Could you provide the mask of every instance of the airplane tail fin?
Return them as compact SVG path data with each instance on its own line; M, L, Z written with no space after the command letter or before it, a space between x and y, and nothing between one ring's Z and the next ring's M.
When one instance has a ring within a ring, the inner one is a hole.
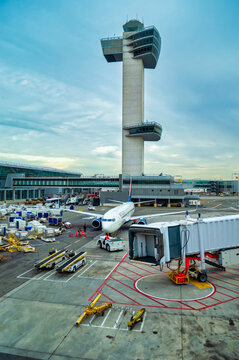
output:
M129 191L128 202L129 202L133 201L131 200L132 190L132 177L130 180L130 186Z

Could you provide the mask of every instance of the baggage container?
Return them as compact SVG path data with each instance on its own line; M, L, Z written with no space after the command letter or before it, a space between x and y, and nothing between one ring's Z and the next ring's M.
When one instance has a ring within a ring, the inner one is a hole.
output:
M26 221L21 219L15 219L16 228L20 230L24 230L26 226Z
M8 225L6 224L1 224L0 227L0 235L2 236L6 236L6 232Z

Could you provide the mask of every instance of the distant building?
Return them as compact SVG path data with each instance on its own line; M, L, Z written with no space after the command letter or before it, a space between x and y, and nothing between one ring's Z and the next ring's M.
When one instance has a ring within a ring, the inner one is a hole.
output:
M41 197L47 195L47 186L50 180L54 178L69 178L77 176L77 177L81 176L81 173L74 172L50 168L28 165L11 163L9 162L0 162L0 201L11 200L17 200L29 198L36 198ZM17 180L18 179L24 181L24 179L28 179L31 177L39 177L44 178L44 182L41 187L32 181L28 182L28 186L22 187L14 185L14 179ZM58 188L60 187L58 184Z

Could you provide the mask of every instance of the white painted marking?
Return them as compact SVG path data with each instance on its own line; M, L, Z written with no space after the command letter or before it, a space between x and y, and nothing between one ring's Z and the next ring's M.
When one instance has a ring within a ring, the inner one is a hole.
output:
M17 278L21 278L22 276L23 275L35 269L33 268L30 269L17 276Z
M73 277L77 275L77 272L75 272L70 278L65 281L66 283L70 281Z
M140 328L140 332L142 332L145 320L146 316L146 311L144 314L142 323Z
M105 278L106 280L109 276L110 278L110 276L118 265L120 261L115 265L115 266ZM121 257L121 259L122 259L122 258Z
M123 312L123 311L122 309L117 319L113 328L116 329L118 325Z
M38 280L40 280L44 278L45 276L46 278L46 273L43 274L43 275L39 277L34 277Z
M49 273L51 274L47 276L43 279L45 281L46 280L51 276L55 274L55 270L53 273L53 271Z
M89 323L89 325L91 325L96 316L95 314L94 314L91 319Z
M87 327L91 326L92 327L106 329L113 330L128 331L130 330L127 328L117 328L105 326L90 324L92 325L86 324L81 324L81 326L85 326ZM141 330L137 330L133 329L130 331L137 332L141 332Z
M89 268L93 266L97 261L96 259L94 262L83 271L82 271L78 277L78 278L82 276L81 275L85 273L85 272L89 270Z
M108 311L106 316L105 316L103 321L101 325L101 327L103 327L105 322L106 322L107 319L111 311L111 309L108 310L110 311Z
M135 286L139 293L140 293L143 295L149 296L150 297L154 299L163 300L177 301L184 302L188 302L200 300L208 298L215 292L215 287L209 282L207 282L211 285L212 289L210 293L202 297L191 299L173 299L165 298L154 296L139 289L138 284L138 282L144 278L151 276L154 276L158 274L149 274L151 275L146 275L142 277L136 281Z

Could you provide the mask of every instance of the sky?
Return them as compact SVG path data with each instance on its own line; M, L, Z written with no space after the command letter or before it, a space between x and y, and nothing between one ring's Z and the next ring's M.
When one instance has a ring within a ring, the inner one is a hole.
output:
M124 22L133 18L143 21L145 26L154 25L159 31L162 41L160 57L156 69L145 69L145 120L158 122L164 127L160 142L145 142L144 174L152 175L162 173L185 178L218 179L231 179L234 173L239 173L239 13L239 1L235 0L118 0L0 0L0 161L5 161L57 168L80 172L86 175L103 174L117 176L121 171L122 80L122 62L107 63L102 53L100 39L109 36L121 36Z

